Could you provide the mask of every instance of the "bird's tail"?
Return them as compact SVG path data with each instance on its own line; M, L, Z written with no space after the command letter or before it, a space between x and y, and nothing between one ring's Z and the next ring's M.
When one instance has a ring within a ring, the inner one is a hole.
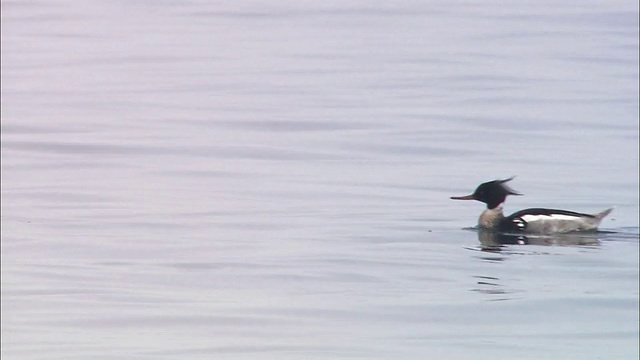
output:
M600 221L603 219L612 212L614 208L610 208L596 214L594 214L594 217Z

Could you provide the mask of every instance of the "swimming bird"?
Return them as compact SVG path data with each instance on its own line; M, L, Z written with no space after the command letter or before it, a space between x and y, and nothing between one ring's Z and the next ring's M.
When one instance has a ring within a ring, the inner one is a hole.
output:
M601 222L613 209L613 207L596 214L587 214L564 210L540 208L531 208L522 210L505 217L503 213L502 206L508 195L522 195L509 187L506 183L511 181L514 177L508 179L491 181L480 184L472 194L465 196L455 196L450 198L456 200L474 200L486 203L487 209L479 216L478 227L485 229L489 229L502 232L542 234L563 233L578 231L595 231Z

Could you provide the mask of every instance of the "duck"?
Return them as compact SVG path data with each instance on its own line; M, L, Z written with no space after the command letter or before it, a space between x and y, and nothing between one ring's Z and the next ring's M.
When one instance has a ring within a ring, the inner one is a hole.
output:
M514 190L506 184L515 177L501 180L494 180L480 184L472 194L464 196L451 196L452 200L475 200L486 204L487 208L481 214L477 223L480 229L492 230L507 233L550 234L591 231L596 231L601 222L614 208L610 208L595 214L580 213L575 211L541 208L531 208L518 211L505 217L503 211L503 205L508 195L521 196L522 194Z

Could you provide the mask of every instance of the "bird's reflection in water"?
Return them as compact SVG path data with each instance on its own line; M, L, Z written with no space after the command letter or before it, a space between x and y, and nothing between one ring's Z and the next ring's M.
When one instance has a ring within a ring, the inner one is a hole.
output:
M480 243L482 251L493 252L501 252L506 245L526 245L549 246L594 246L599 244L598 232L579 232L560 234L550 234L546 235L532 234L516 234L502 233L494 231L482 229L478 229L478 239Z
M603 235L603 232L582 232L548 235L526 234L510 234L475 228L473 230L477 231L480 247L473 249L483 255L475 256L484 262L504 262L514 255L543 255L552 253L540 249L532 250L527 250L517 245L558 246L597 246L600 242L598 237ZM507 285L501 277L484 275L474 275L474 285L470 290L490 296L489 301L501 301L515 299L522 296L523 290Z

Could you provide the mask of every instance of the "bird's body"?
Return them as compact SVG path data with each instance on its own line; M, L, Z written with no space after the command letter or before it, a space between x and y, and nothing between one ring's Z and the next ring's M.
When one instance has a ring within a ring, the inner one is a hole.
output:
M478 224L482 228L514 233L520 232L546 234L557 233L564 233L578 231L591 231L596 230L602 219L610 213L613 209L609 209L597 214L586 214L563 210L538 208L533 208L521 210L506 217L503 214L501 206L496 208L485 210L480 216Z
M596 214L587 214L564 210L539 208L533 208L522 210L505 217L503 213L502 207L507 195L521 195L508 187L505 183L513 178L503 180L497 180L481 184L472 195L460 197L450 197L456 200L477 200L487 204L487 208L479 217L478 224L480 228L512 233L529 233L542 234L565 233L579 231L592 231L596 230L603 218L607 216L613 209L608 209Z

